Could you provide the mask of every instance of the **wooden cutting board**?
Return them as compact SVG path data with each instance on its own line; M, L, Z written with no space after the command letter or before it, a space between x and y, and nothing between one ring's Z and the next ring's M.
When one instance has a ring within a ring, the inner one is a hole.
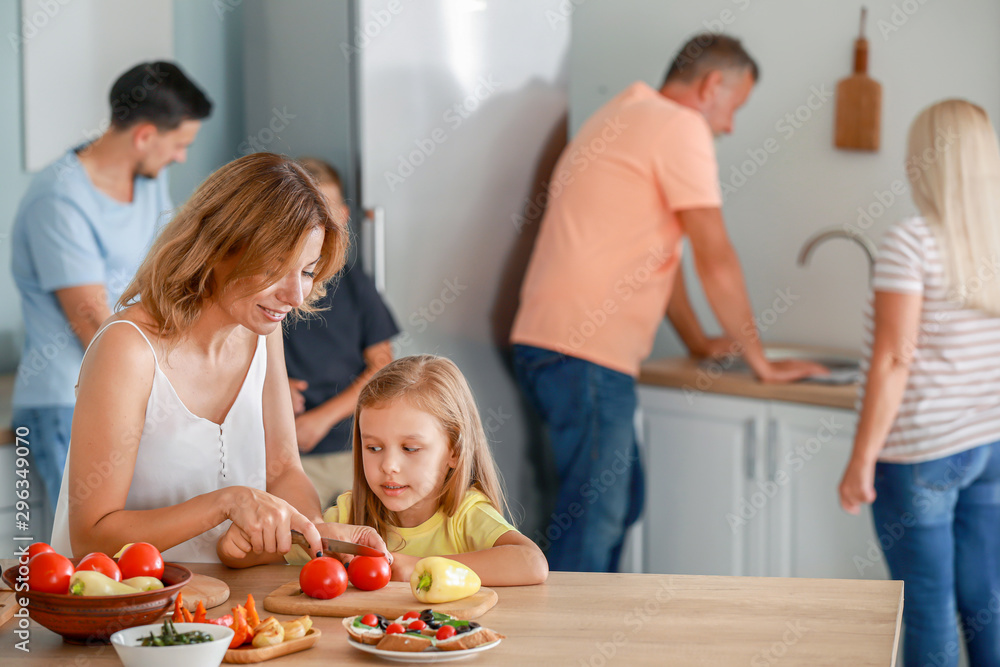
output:
M861 34L855 43L854 66L854 74L838 82L836 95L835 146L839 148L859 150L878 151L880 143L880 125L882 90L881 85L867 74L868 60L868 43L864 36L864 25L867 11L862 8L861 25Z
M304 595L296 580L277 588L264 599L263 606L269 612L294 615L310 614L320 616L344 617L367 613L381 614L388 619L395 619L408 611L428 608L466 620L477 618L489 611L498 602L498 594L492 589L483 587L474 595L454 602L435 604L420 603L414 597L407 582L389 582L386 587L375 591L363 591L350 587L341 596L328 600L317 600Z
M194 612L198 601L202 600L206 609L216 607L226 602L230 595L230 589L226 583L216 578L200 574L193 574L191 581L181 589L183 607Z

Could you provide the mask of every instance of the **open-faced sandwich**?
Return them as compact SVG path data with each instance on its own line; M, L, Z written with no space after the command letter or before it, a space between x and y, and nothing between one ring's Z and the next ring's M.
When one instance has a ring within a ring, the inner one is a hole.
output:
M385 635L385 631L388 626L388 622L383 615L376 614L367 614L354 616L344 618L342 623L347 630L350 637L358 642L371 645L376 645Z
M380 615L368 614L345 618L343 624L352 639L365 644L375 645L379 650L418 652L433 647L448 651L469 649L496 641L505 637L473 621L464 620L429 609L421 611L411 611L390 622Z
M455 619L442 625L435 635L434 646L441 650L460 650L469 649L505 638L504 636L488 628L483 627L475 621L468 621Z

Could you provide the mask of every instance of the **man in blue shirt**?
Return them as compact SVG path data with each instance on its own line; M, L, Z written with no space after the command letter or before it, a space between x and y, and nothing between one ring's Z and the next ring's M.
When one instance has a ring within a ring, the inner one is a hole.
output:
M109 128L91 144L71 149L61 158L37 174L20 203L13 227L13 276L21 298L26 337L14 387L14 428L26 427L31 456L31 485L43 484L51 508L55 508L68 448L76 385L84 350L134 275L160 227L167 222L171 207L165 168L174 162L185 162L186 152L212 107L205 94L175 65L168 62L149 62L134 67L117 79L110 92L111 122Z

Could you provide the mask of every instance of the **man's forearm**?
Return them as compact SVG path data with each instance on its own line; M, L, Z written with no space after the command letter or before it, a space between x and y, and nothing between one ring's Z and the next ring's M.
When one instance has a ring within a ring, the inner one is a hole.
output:
M101 325L112 313L107 304L106 292L103 285L95 284L58 289L55 293L72 331L78 338L86 350Z
M723 257L713 257L711 262L701 261L696 257L696 264L705 294L720 325L729 337L737 341L740 351L752 367L755 362L764 360L763 350L747 292L741 268L735 252L730 248Z
M311 410L323 415L325 424L331 429L343 420L353 415L361 390L376 371L369 366L358 376L351 383L347 388Z
M678 266L675 282L667 308L666 315L680 338L691 354L702 355L707 344L707 339L689 302L683 275L683 266Z
M71 323L71 327L74 333L80 341L83 348L86 349L97 333L101 324L105 319L95 319L79 320Z

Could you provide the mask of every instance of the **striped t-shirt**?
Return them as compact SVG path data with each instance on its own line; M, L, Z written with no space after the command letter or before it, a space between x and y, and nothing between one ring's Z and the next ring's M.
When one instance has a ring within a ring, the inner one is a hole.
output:
M913 463L940 458L1000 440L1000 318L967 308L948 298L949 289L937 239L922 218L913 218L894 225L881 241L872 284L873 291L922 294L922 307L918 337L903 398L879 459L884 461ZM865 309L864 361L861 370L867 374L874 331L872 298ZM984 283L997 278L997 267L990 266ZM864 390L862 385L858 401L860 407Z

